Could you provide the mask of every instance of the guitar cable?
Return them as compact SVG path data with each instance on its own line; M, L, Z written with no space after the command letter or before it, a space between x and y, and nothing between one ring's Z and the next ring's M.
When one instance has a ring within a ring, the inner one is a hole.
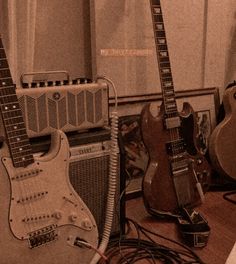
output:
M111 264L115 263L120 264L131 264L135 263L140 260L145 260L152 264L160 263L167 264L185 264L189 263L196 264L205 264L191 248L181 243L149 230L145 228L130 218L126 218L126 224L127 230L125 234L121 233L120 232L120 236L112 238L109 242L106 250L101 257L98 264ZM129 174L127 170L128 179L125 188L120 195L120 199L117 201L115 213L117 214L118 220L120 217L118 208L120 201L125 194L125 189L129 186L131 178L129 180ZM178 248L171 248L156 242L157 238L167 241L168 245L173 244ZM128 236L131 230L136 231L137 236L136 238Z
M117 176L118 170L118 155L119 151L118 142L118 126L117 95L117 91L115 86L112 80L104 76L98 76L95 81L104 80L110 84L113 89L114 94L115 98L115 105L114 109L111 113L110 118L111 116L111 150L109 160L109 183L108 190L107 205L105 219L105 223L102 238L99 246L96 253L90 263L91 264L97 264L101 257L103 256L109 242L111 231L113 221L114 209L115 205L116 183Z
M236 204L236 199L228 198L234 195L236 195L236 190L233 191L231 191L223 194L223 197L225 200L234 204Z
M144 259L153 264L157 263L170 264L185 264L189 263L196 264L205 264L196 253L192 249L185 245L176 241L163 236L155 232L153 232L145 228L133 220L128 218L126 218L128 230L125 235L115 239L110 240L109 244L105 253L107 259L101 259L98 264L110 264L114 263L121 264L132 264ZM175 244L179 248L173 248L157 243L153 237L165 240L169 243ZM131 224L133 227L137 234L137 238L129 238L128 234L131 229Z

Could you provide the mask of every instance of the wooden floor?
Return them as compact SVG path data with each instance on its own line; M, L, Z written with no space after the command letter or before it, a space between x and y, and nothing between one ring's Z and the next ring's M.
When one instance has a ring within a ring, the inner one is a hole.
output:
M236 205L223 199L223 192L207 192L205 203L195 210L199 212L205 217L209 224L211 231L207 246L201 249L196 249L194 250L203 261L207 264L224 264L233 247L236 240ZM137 198L126 201L126 216L136 221L143 226L164 236L180 241L178 228L175 222L160 221L151 216L149 216L144 207L141 196ZM143 260L136 263L151 263Z

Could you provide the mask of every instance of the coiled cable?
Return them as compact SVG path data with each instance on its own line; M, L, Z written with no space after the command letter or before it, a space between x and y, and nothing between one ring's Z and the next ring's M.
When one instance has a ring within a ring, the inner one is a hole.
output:
M117 92L114 83L110 79L103 76L97 77L97 81L100 79L104 80L111 84L115 95L115 106L114 110L110 113L111 121L111 145L109 163L109 180L108 189L107 206L106 210L105 223L104 227L103 234L98 250L103 254L106 250L110 237L112 227L114 211L115 203L116 185L118 169L118 155L119 151L118 142L118 123L117 100ZM96 264L100 260L101 254L96 253L90 263L91 264Z

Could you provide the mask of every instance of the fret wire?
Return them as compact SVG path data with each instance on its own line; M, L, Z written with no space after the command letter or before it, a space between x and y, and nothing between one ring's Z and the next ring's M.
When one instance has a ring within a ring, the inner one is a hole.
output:
M18 156L19 157L23 157L27 156L31 154L31 149L22 150L24 149L20 150L19 149L21 148L19 148L16 150L17 149L13 150L12 151L13 154Z
M169 56L166 36L163 17L162 12L160 0L150 0L154 32L154 34L156 45L159 67L161 83L165 112L168 115L175 115L178 113L173 84L172 72L171 72Z
M17 153L18 155L25 156L29 154L31 154L32 149L31 148L30 146L27 147L23 149L22 147L21 149L21 145L14 147L10 146L12 147L11 151L13 155Z
M15 157L12 159L17 160L22 161L22 158L25 158L25 161L27 159L31 159L33 155L30 153L26 154L24 157L18 156ZM19 159L20 159L21 160L19 160Z
M7 134L8 132L8 137L11 139L19 137L21 134L22 136L22 132L26 131L22 129L18 129L17 131L13 130L15 131L8 131Z
M13 122L13 120L11 119L4 119L4 121L7 126L10 125L15 125L16 129L17 128L17 124L19 123L23 123L23 121L24 121L22 116L19 117L15 117L18 119ZM14 122L17 121L19 122Z
M29 149L24 150L22 149L21 151L19 147L17 152L17 150L13 150L12 153L16 156L20 158L23 157L27 156L31 154L31 150Z
M26 148L30 147L30 145L28 141L27 142L26 137L23 141L22 139L22 142L15 142L20 144L18 144L18 145L14 143L11 144L15 145L14 144L17 146L13 146L13 150L14 149L18 148L17 149L20 147L24 148L22 147Z
M31 155L26 155L28 156L24 157L24 159L18 157L14 157L13 159L15 164L17 165L18 164L22 166L23 164L23 166L27 164L28 166L31 162L32 163L33 160L33 156ZM27 163L28 162L30 163Z
M21 123L12 124L8 124L6 125L7 127L17 125L23 125L24 127L24 122L19 122Z
M20 119L23 117L21 115L15 116L9 116L9 114L7 113L3 113L3 116L4 120L8 122L9 120L14 121L13 119ZM6 116L8 117L5 117Z
M16 146L26 144L24 143L28 144L28 138L24 138L19 136L19 137L13 139L11 138L8 139L9 143L10 143L14 149L15 144ZM19 142L18 140L19 138Z
M26 133L26 129L16 94L8 64L6 57L6 55L1 38L0 39L0 100L2 117L4 124L11 154L14 166L19 167L23 166L24 167L30 164L34 161L33 156L31 153L31 146L29 143L29 139Z
M26 133L24 136L18 135L19 136L9 137L9 139L8 139L10 143L15 144L21 143L21 145L26 144L24 143L28 144L28 140L27 142L28 138L26 136L25 138ZM19 142L18 140L19 139L23 142Z

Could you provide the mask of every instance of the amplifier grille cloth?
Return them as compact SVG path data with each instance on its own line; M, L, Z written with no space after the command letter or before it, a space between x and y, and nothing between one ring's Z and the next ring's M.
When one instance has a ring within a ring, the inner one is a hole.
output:
M100 235L102 235L104 226L105 218L107 196L108 192L109 168L109 155L104 155L106 156L97 157L89 159L83 160L74 161L70 163L70 180L74 188L79 195L86 204L90 210L94 217L97 223ZM119 220L120 210L118 205L119 199L120 187L120 181L118 176L117 179L117 191L115 201L116 208L114 214L112 231L112 235L120 232Z
M17 94L27 130L28 137L36 137L49 134L56 129L60 129L66 132L69 131L83 130L93 128L104 127L109 124L108 109L108 88L106 84L90 83L92 84L73 85L69 85L54 87L45 87L20 89L16 89Z

